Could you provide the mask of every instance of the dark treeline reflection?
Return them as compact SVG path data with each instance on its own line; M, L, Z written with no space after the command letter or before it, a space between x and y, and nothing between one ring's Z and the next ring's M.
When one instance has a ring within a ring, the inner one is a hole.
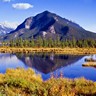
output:
M70 55L56 55L52 53L50 54L45 54L43 53L39 54L41 53L37 54L29 54L17 53L16 55L18 58L19 59L25 63L23 64L25 64L30 67L35 68L37 70L46 74L56 70L56 69L70 65L73 63L74 63L83 57L84 56Z

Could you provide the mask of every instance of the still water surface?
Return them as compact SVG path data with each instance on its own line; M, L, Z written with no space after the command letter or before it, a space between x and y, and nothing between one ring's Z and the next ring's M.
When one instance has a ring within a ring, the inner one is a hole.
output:
M63 77L72 78L76 78L83 77L90 80L96 81L96 68L92 67L82 67L82 64L85 63L85 58L90 58L91 56L92 55L87 56L83 56L71 55L62 55L46 54L26 54L28 55L22 54L10 54L0 53L0 73L5 73L7 68L14 68L14 69L18 67L22 67L26 69L30 67L31 68L38 74L42 74L41 75L44 81L45 80L46 80L50 78L51 74L53 74L58 77L59 77L62 72L63 76ZM92 58L96 59L96 55L93 55Z

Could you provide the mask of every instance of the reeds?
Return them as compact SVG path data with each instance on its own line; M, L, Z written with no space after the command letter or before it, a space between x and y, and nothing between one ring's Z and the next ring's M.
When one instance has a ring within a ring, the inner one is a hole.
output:
M87 62L84 64L82 64L82 66L87 67L96 67L96 62Z
M61 77L63 78L59 77L61 78L55 78L53 77L46 81L43 81L40 75L36 75L34 71L31 69L29 69L25 70L21 68L16 68L18 69L8 69L5 74L0 74L0 96L96 96L96 82L94 82L87 80L83 78L75 79L68 79Z
M62 54L73 54L78 55L91 54L96 54L96 52L95 48L26 48L28 47L24 48L15 48L7 47L9 48L4 47L2 48L1 46L0 51L2 53L18 53L16 52L23 53L27 53L25 54L30 53L39 53L37 52L42 53L42 52L45 53L49 53Z

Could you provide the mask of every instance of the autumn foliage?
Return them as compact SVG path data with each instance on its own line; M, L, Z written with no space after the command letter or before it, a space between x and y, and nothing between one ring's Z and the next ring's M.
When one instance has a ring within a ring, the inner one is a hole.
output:
M8 69L5 74L0 74L0 96L30 96L96 96L96 82L94 82L87 80L83 78L76 79L72 80L74 79L66 79L61 77L59 78L50 78L49 80L45 81L43 81L40 75L36 75L32 69L27 69L27 70L19 68L15 69Z

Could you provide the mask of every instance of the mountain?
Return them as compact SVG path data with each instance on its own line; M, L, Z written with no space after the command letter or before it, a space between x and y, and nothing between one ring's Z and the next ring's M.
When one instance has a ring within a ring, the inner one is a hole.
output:
M27 38L25 39L37 38L41 36L43 38L51 38L55 39L59 36L62 40L67 38L68 39L72 39L73 37L77 39L82 39L91 38L95 39L96 38L96 34L91 32L87 31L79 25L73 22L59 16L53 13L46 11L45 11L41 13L36 15L37 16L27 18L24 22L17 27L16 30L15 30L3 37L4 40L8 40L17 38L21 38L20 37L24 39Z
M0 24L0 36L4 35L8 33L9 33L14 30L14 29L7 26L3 24Z

